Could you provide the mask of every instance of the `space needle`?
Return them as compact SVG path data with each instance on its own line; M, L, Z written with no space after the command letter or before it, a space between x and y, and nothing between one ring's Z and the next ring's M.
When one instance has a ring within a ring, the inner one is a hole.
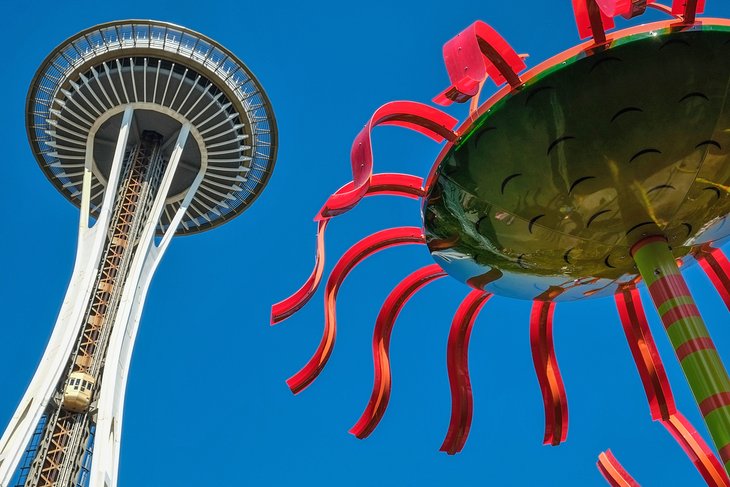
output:
M75 486L116 487L124 397L131 355L147 290L155 270L174 235L193 234L221 225L243 212L257 198L269 180L276 159L277 137L276 124L269 99L252 73L236 56L209 38L185 28L163 22L130 20L102 24L78 33L58 46L42 63L32 81L27 99L26 125L31 148L43 172L60 193L80 209L77 254L69 287L44 355L0 442L0 487Z

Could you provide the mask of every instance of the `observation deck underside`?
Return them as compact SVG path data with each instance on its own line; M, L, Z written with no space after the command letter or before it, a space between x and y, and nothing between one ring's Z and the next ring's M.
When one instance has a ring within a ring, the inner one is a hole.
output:
M176 26L157 22L135 21L106 24L80 33L55 50L39 69L28 96L28 128L31 145L41 167L60 192L75 205L79 206L85 163L92 167L91 214L95 216L102 201L123 109L130 104L135 110L133 129L128 146L134 145L145 130L153 130L164 136L163 157L169 158L177 132L184 123L191 123L191 132L171 188L158 231L163 233L190 186L201 170L204 178L178 230L179 234L191 233L213 227L242 212L259 194L269 179L276 155L276 128L269 101L251 72L230 53L203 36Z

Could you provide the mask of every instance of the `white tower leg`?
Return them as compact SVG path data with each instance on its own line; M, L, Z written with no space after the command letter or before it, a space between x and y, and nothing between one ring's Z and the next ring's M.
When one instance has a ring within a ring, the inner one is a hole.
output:
M93 228L88 226L90 184L93 150L93 140L87 145L84 182L76 259L68 290L45 352L30 384L0 441L0 486L7 487L40 419L53 397L80 330L84 311L89 299L103 249L113 206L134 110L129 106L124 113L116 145L108 188L113 189L105 192L99 216Z
M166 198L191 127L186 123L181 129L154 202L149 219L140 238L139 247L131 266L119 306L108 348L99 397L98 412L89 487L116 487L119 458L124 396L132 351L146 295L153 275L204 175L202 168L187 193L159 245L154 242L155 230L163 210Z

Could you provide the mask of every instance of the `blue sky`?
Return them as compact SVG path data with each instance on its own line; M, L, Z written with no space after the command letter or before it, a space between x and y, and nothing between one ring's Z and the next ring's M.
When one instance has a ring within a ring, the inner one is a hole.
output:
M0 196L7 217L0 246L4 266L0 276L0 300L5 311L0 338L0 428L8 422L40 359L64 295L74 260L77 213L47 182L28 149L24 125L24 101L29 82L43 57L66 37L96 23L125 18L151 18L179 23L216 39L239 56L257 75L271 98L279 124L280 148L276 170L264 194L242 217L208 233L174 240L152 284L136 345L126 398L120 476L122 486L295 485L500 485L582 486L605 485L594 464L600 451L610 448L642 485L702 486L702 479L666 431L650 419L647 403L611 298L558 305L555 320L556 349L567 388L571 420L568 442L557 448L541 446L544 413L530 355L528 325L530 303L497 297L486 305L475 326L469 351L476 412L464 452L452 458L438 451L449 421L450 405L445 348L452 314L469 289L451 278L438 281L417 295L402 312L392 336L393 393L388 411L374 435L362 442L347 433L366 405L372 384L371 335L378 309L393 286L413 270L433 262L424 247L414 246L392 249L366 261L348 277L338 299L339 338L329 365L311 387L294 398L283 381L307 361L322 335L321 291L302 312L275 328L268 327L270 305L294 291L310 272L314 253L314 215L328 195L350 179L349 150L353 137L378 105L397 98L427 102L448 84L441 56L441 45L477 18L492 24L520 53L530 53L529 67L578 43L569 1L461 2L456 6L432 1L310 2L130 1L56 4L48 1L18 3L4 28L6 41L16 44L4 51L5 106L0 118L4 141L5 188ZM328 231L328 270L348 246L377 229L401 225L421 225L417 202L376 197L334 221ZM426 175L440 148L429 140L398 128L377 129L374 143L377 170ZM730 361L729 313L699 268L685 272L721 353ZM652 308L648 316L682 412L707 436L681 371ZM730 3L708 0L708 15L730 17ZM463 119L464 106L450 112Z

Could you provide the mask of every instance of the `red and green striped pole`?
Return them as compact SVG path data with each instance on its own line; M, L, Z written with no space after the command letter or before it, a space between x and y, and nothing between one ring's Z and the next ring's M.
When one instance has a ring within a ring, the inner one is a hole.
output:
M714 443L726 468L730 473L730 379L712 340L670 250L666 239L662 236L650 236L636 243L631 249L631 253L645 282L667 332Z

